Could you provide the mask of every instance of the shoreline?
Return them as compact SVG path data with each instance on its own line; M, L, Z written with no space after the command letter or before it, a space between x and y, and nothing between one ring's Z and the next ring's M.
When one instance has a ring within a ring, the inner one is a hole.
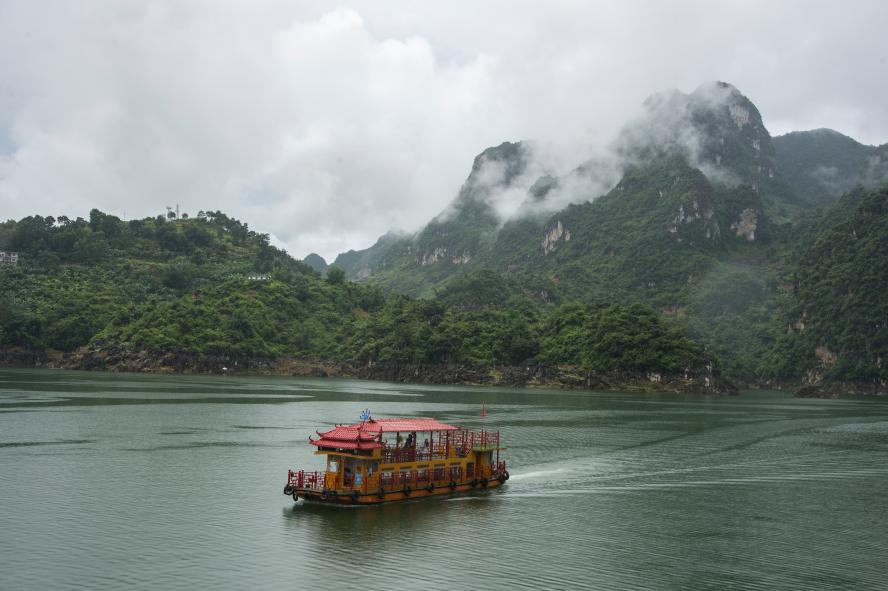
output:
M656 372L619 371L598 372L574 367L543 364L527 364L519 366L492 366L476 364L433 364L390 362L375 362L365 363L294 357L267 359L200 356L171 352L157 354L141 351L82 349L69 353L0 349L0 366L15 367L137 373L217 375L268 375L302 377L332 377L419 384L544 388L563 389L652 391L709 396L735 395L738 390L732 381L716 375L708 370L678 374L667 374Z
M174 352L156 354L145 351L131 351L82 348L72 353L32 351L16 348L0 349L0 367L12 367L165 374L226 375L266 375L300 377L331 377L420 384L587 390L612 390L645 391L710 396L735 396L740 389L791 391L796 398L836 399L847 396L888 396L888 383L829 382L809 383L784 380L761 380L733 379L715 375L709 370L676 374L615 370L603 372L550 364L528 364L517 366L492 366L476 364L431 364L396 362L374 362L364 363L303 357L268 359L203 356Z

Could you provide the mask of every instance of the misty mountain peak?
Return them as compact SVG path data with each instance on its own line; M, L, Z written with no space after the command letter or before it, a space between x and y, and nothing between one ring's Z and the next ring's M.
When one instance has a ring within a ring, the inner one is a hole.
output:
M643 104L644 112L639 118L625 126L616 143L617 151L628 161L644 161L663 156L678 155L684 158L690 165L703 171L711 181L729 186L748 185L758 192L773 179L776 173L775 155L770 136L755 105L735 87L729 83L717 81L703 84L688 95L673 89L651 95Z
M525 147L522 142L506 142L494 147L488 147L475 157L470 175L467 179L467 183L477 179L485 174L485 171L493 167L499 171L499 181L506 184L513 178L523 172L526 165L526 158Z

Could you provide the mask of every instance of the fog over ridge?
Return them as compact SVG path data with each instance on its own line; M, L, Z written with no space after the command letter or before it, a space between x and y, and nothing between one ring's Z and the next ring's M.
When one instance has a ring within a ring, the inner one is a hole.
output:
M271 236L297 258L315 250L330 261L337 252L367 247L388 230L413 232L442 211L458 192L476 154L505 140L525 139L534 149L533 167L563 180L541 206L552 207L604 190L613 175L602 174L588 186L571 171L588 160L606 164L611 142L625 123L640 115L644 98L661 88L693 89L706 80L730 81L756 104L772 134L828 126L868 144L888 142L886 43L881 30L888 8L881 2L860 2L850 9L828 4L746 2L713 7L699 2L620 4L549 3L537 6L501 2L429 6L384 1L371 4L345 1L334 7L305 2L124 3L101 0L87 4L0 1L0 213L4 219L36 214L86 216L92 206L129 219L162 213L177 202L184 212L220 209ZM508 219L522 208L536 170L498 199L499 215Z

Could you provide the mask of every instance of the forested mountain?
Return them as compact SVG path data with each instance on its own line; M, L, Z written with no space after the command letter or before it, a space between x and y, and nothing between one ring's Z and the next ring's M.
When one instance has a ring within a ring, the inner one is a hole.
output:
M603 162L586 162L559 178L548 174L528 179L529 148L521 144L506 143L481 153L455 201L416 235L397 238L388 234L367 251L342 254L336 261L352 279L363 279L415 295L428 295L451 277L476 268L493 268L505 273L532 274L536 280L544 268L551 277L530 283L548 294L587 292L591 284L612 283L613 276L633 289L640 285L684 282L688 277L670 271L661 279L645 276L645 258L662 255L685 259L686 251L713 252L732 242L732 236L751 241L766 234L768 224L791 215L798 205L788 201L776 175L775 152L755 105L730 85L715 82L687 95L675 92L656 94L645 102L646 116L627 125L613 146L614 159ZM518 180L525 182L526 205L505 221L496 214L496 203L504 191L514 191ZM603 168L616 168L621 172L605 196L592 192L602 184L583 182L589 177L604 178ZM565 191L572 205L555 211L546 204L565 199ZM663 240L678 247L654 253ZM577 278L553 281L551 275L572 274Z
M388 233L369 249L341 254L332 266L315 254L298 263L244 224L219 212L202 212L192 219L151 218L126 222L93 209L88 220L33 216L0 224L0 248L19 251L20 264L0 266L0 348L100 358L95 364L129 369L133 358L157 357L243 361L292 357L331 360L371 367L377 363L570 366L589 371L630 371L643 375L724 374L748 380L884 382L888 347L888 312L883 295L888 287L888 189L866 189L885 177L885 146L873 148L827 130L789 134L772 140L755 106L733 86L713 82L687 95L673 90L646 100L644 116L625 125L607 157L581 162L566 172L548 170L537 162L532 144L507 142L481 152L453 203L413 236ZM861 184L840 198L838 191Z
M730 84L712 82L687 95L674 90L654 95L645 102L645 115L627 124L613 145L611 160L585 162L563 175L535 168L531 146L507 143L480 153L455 203L414 236L386 236L368 250L341 255L337 260L351 278L416 296L430 297L447 292L449 286L486 269L505 278L522 299L542 309L570 302L638 303L653 307L683 325L724 363L730 373L752 379L797 379L812 368L811 363L782 362L772 354L778 341L785 347L784 328L778 322L805 292L784 293L798 266L798 254L808 248L813 235L803 228L835 219L838 210L817 210L856 185L872 186L886 178L885 147L872 148L828 130L789 134L772 140L755 105ZM524 205L508 219L497 215L497 199L514 190L525 190ZM618 172L610 189L599 193L601 181L615 168ZM818 345L805 341L808 362ZM861 318L878 310L860 311Z
M320 274L325 274L328 268L328 265L324 258L319 255L315 253L311 253L304 258L302 262L307 265Z
M810 131L795 132L774 138L778 168L797 197L813 205L821 205L830 203L843 194L859 186L872 188L888 182L888 143L877 147L864 145L849 137L829 129L819 129Z
M813 380L825 377L831 380L882 382L888 378L888 236L888 185L876 190L857 189L842 197L821 215L802 225L788 257L787 291L782 298L782 335L775 349L771 352L773 368L782 375L798 375L801 371Z
M499 285L495 297L483 296L484 288L456 283L438 300L415 300L374 287L344 281L343 271L330 267L325 280L313 269L269 245L268 237L219 212L200 212L194 219L151 218L126 222L93 209L88 220L34 216L0 224L0 248L18 251L20 263L0 265L0 353L25 352L40 358L61 356L67 366L141 370L209 370L286 358L301 358L363 366L379 363L505 365L554 363L558 358L580 370L634 372L645 381L648 371L686 377L689 384L701 375L701 387L715 387L714 360L683 329L644 306L602 305L541 310L523 301L511 285ZM587 329L602 338L574 341L574 331ZM502 283L497 274L490 283Z

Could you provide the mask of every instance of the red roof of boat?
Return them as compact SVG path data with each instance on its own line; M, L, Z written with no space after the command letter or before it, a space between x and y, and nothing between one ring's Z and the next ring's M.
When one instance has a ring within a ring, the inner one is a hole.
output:
M321 447L328 447L350 449L373 449L383 446L379 440L381 433L396 432L452 431L460 428L448 424L442 423L432 418L385 418L381 419L373 419L349 425L338 425L325 433L318 432L322 439L310 440L312 444Z
M380 442L354 441L327 439L329 438L322 437L321 439L315 440L310 440L310 443L319 447L326 447L342 449L351 449L355 450L360 449L374 449L382 447L384 445Z
M375 420L372 419L368 422L374 422L380 426L382 432L411 432L434 431L447 431L458 430L459 427L443 423L433 418L383 418Z

